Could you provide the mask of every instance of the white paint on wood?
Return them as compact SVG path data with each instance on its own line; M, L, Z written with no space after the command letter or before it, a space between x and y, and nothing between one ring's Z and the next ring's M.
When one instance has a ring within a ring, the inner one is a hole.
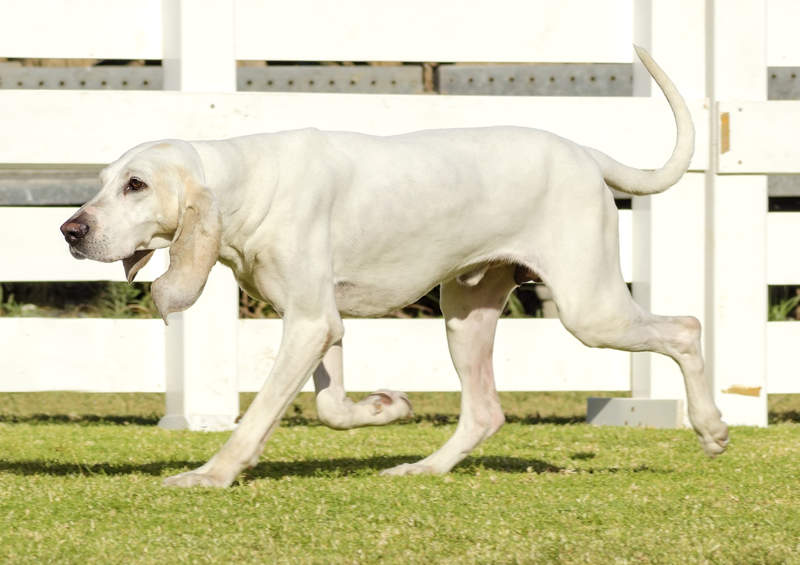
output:
M17 58L137 59L161 59L162 47L161 0L1 0L0 8L0 56Z
M795 394L800 393L800 364L798 360L798 351L800 351L800 322L771 322L767 324L767 394Z
M164 392L167 379L164 341L165 329L162 320L94 319L0 318L0 345L4 358L0 380L0 392L63 390L94 392ZM503 319L499 325L494 366L499 390L551 391L556 390L629 390L629 356L621 352L586 348L566 332L557 320ZM387 387L410 391L437 391L458 390L459 384L448 354L442 320L373 320L349 319L345 322L345 383L348 390L365 392ZM273 363L281 335L281 320L238 320L236 357L231 360L239 375L237 389L242 392L259 390ZM800 393L795 346L800 342L800 323L772 321L769 325L768 393ZM314 390L310 380L303 390Z
M0 281L7 282L30 281L125 281L124 270L120 262L104 263L73 258L59 228L77 209L73 207L0 207L0 225L4 225L3 238L0 242L0 256L4 257L0 265ZM152 281L164 272L168 264L168 253L164 250L158 250L152 259L137 275L136 281Z
M177 92L119 91L112 92L0 90L0 118L5 134L0 137L0 152L5 163L43 164L62 163L109 163L138 143L167 138L196 139L217 139L240 135L309 127L331 130L348 130L380 135L388 135L429 128L513 125L544 129L605 152L628 165L655 169L665 162L673 149L675 128L671 112L664 99L553 97L386 95L359 94L269 93L246 92L211 94ZM707 141L707 112L701 101L690 102L698 134L697 143L699 147ZM691 167L700 170L706 168L707 154L697 151Z
M739 101L735 99L720 102L718 106L720 114L727 113L729 117L729 133L730 147L728 151L719 155L719 172L728 174L777 173L797 173L800 161L800 147L796 141L800 125L800 101Z
M237 0L236 5L236 56L240 59L308 61L324 60L341 61L537 62L630 62L633 55L631 47L631 0L500 0L490 3L479 0L408 0L390 3L365 0L268 2L256 0Z
M800 43L797 36L797 25L800 20L800 3L796 0L767 0L767 31L766 35L767 45L767 65L772 66L800 66Z
M767 291L767 181L764 175L716 175L710 178L710 213L712 229L708 233L708 247L711 258L709 297L711 336L707 357L716 401L728 424L767 426L767 335L766 331ZM710 75L716 100L748 99L758 101L766 100L767 77L766 34L767 0L732 0L728 2L714 2L711 8L713 25ZM730 392L741 387L761 390L757 397ZM738 116L731 115L732 134L736 127ZM723 171L723 159L719 158L719 172Z

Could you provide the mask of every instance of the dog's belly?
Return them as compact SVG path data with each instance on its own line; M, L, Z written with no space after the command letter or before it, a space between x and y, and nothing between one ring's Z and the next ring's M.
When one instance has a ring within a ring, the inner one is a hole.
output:
M386 315L414 302L442 282L453 279L466 286L475 286L481 281L487 270L498 265L513 263L512 259L500 262L488 260L469 262L461 266L441 271L421 268L408 268L398 273L391 273L381 270L373 270L365 276L352 273L348 276L339 275L335 278L334 293L338 311L343 314L358 317L373 317ZM520 277L530 272L523 267L519 267Z
M340 280L335 283L335 298L338 311L345 315L359 317L375 317L388 314L413 302L422 296L435 285L435 281L427 285L411 285L407 283L394 285L379 285L363 282L354 282L350 280Z

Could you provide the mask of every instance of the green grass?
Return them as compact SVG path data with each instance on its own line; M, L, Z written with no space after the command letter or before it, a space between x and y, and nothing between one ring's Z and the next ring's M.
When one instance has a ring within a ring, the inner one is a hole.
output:
M579 422L585 394L504 394L504 403L512 421L450 474L442 477L378 477L380 469L428 455L452 434L457 395L415 395L418 423L337 432L315 424L309 395L304 395L268 444L260 463L227 490L173 490L160 486L162 477L202 464L219 446L228 434L164 431L151 424L163 410L160 395L0 394L0 562L5 563L573 563L800 563L800 428L797 395L771 398L772 419L778 423L766 429L733 428L730 452L712 461L703 456L691 431L591 427Z

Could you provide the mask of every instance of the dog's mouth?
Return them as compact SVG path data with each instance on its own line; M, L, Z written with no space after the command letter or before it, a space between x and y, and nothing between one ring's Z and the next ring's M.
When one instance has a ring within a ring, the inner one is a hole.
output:
M148 249L142 250L137 250L128 256L121 259L123 261L137 262L144 257L153 251L153 250Z
M138 250L128 257L123 259L122 260L125 271L126 277L129 283L132 283L139 270L148 262L154 251L151 249L145 249L143 250Z
M72 245L69 245L69 250L71 255L76 259L83 260L88 258L87 255L82 252Z
M118 261L122 261L127 264L135 265L149 254L152 253L152 250L147 250L135 251L131 254L126 256L102 256L98 257L91 249L87 250L81 249L76 245L72 245L68 245L69 251L73 258L81 260L89 259L105 263L112 263Z

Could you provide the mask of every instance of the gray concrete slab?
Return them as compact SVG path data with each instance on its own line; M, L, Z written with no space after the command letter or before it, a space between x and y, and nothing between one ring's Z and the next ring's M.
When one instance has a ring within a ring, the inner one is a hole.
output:
M678 399L603 398L589 397L587 401L587 423L597 426L617 426L663 428L670 429L683 427L684 415L683 401Z

